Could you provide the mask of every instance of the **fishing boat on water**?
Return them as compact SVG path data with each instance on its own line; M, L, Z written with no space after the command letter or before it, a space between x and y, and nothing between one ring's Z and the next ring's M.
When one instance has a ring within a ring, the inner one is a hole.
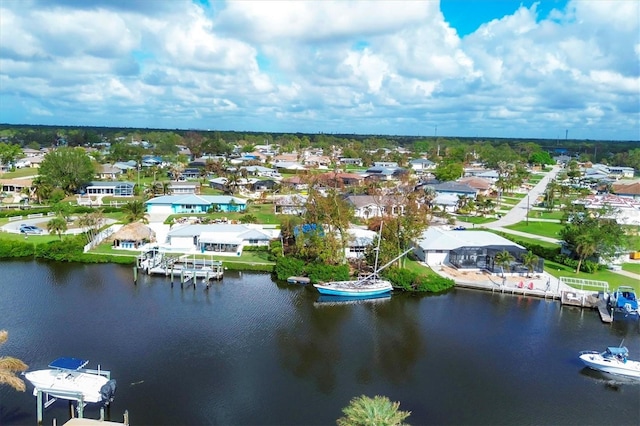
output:
M640 361L628 360L629 352L626 347L621 346L619 347L607 347L605 351L601 352L593 351L582 351L579 356L580 360L589 368L599 371L612 374L636 378L640 378Z
M40 392L48 397L76 401L81 404L88 403L102 403L106 405L113 401L116 385L115 380L110 379L110 371L87 369L83 368L88 364L87 360L66 357L62 357L55 360L49 364L47 369L31 371L24 374L25 378L34 386L34 396Z

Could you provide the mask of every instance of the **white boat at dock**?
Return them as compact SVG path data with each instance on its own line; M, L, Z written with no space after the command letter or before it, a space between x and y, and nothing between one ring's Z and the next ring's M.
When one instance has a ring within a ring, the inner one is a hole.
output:
M626 376L640 379L640 361L636 361L628 359L629 353L627 347L608 347L604 352L590 351L582 351L579 356L580 360L588 367L595 370L611 374Z
M80 359L63 357L51 362L48 369L27 372L23 375L34 387L34 395L38 397L38 393L46 394L48 401L49 397L75 401L81 404L88 403L99 403L108 404L113 400L116 384L115 380L111 380L109 371L102 370L84 369L89 361Z

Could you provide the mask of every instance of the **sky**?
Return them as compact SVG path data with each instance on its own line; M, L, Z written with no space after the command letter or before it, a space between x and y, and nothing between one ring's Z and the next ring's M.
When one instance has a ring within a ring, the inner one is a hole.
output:
M633 0L541 0L326 1L102 0L0 0L0 123L266 132L557 139L640 140L640 2Z

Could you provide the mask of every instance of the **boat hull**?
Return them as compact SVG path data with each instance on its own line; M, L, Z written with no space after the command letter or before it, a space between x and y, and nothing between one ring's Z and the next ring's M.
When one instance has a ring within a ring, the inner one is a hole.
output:
M626 360L626 362L616 359L608 358L603 357L600 353L594 352L584 353L579 356L580 360L588 367L595 370L611 374L637 378L640 378L640 362L630 360Z
M324 283L314 284L314 287L323 295L350 297L373 297L388 294L392 291L393 288L390 282L383 280L376 280L367 282L357 281L345 281Z
M101 389L109 380L107 377L96 374L91 374L78 371L50 369L38 370L25 373L25 377L34 387L34 396L39 391L58 398L75 401L82 400L87 403L96 403L102 401Z

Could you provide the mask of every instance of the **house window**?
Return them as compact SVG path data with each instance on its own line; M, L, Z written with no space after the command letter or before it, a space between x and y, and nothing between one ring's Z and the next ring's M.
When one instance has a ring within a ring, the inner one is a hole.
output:
M364 246L351 246L353 247L349 247L349 252L352 253L365 253L366 249L366 247Z

